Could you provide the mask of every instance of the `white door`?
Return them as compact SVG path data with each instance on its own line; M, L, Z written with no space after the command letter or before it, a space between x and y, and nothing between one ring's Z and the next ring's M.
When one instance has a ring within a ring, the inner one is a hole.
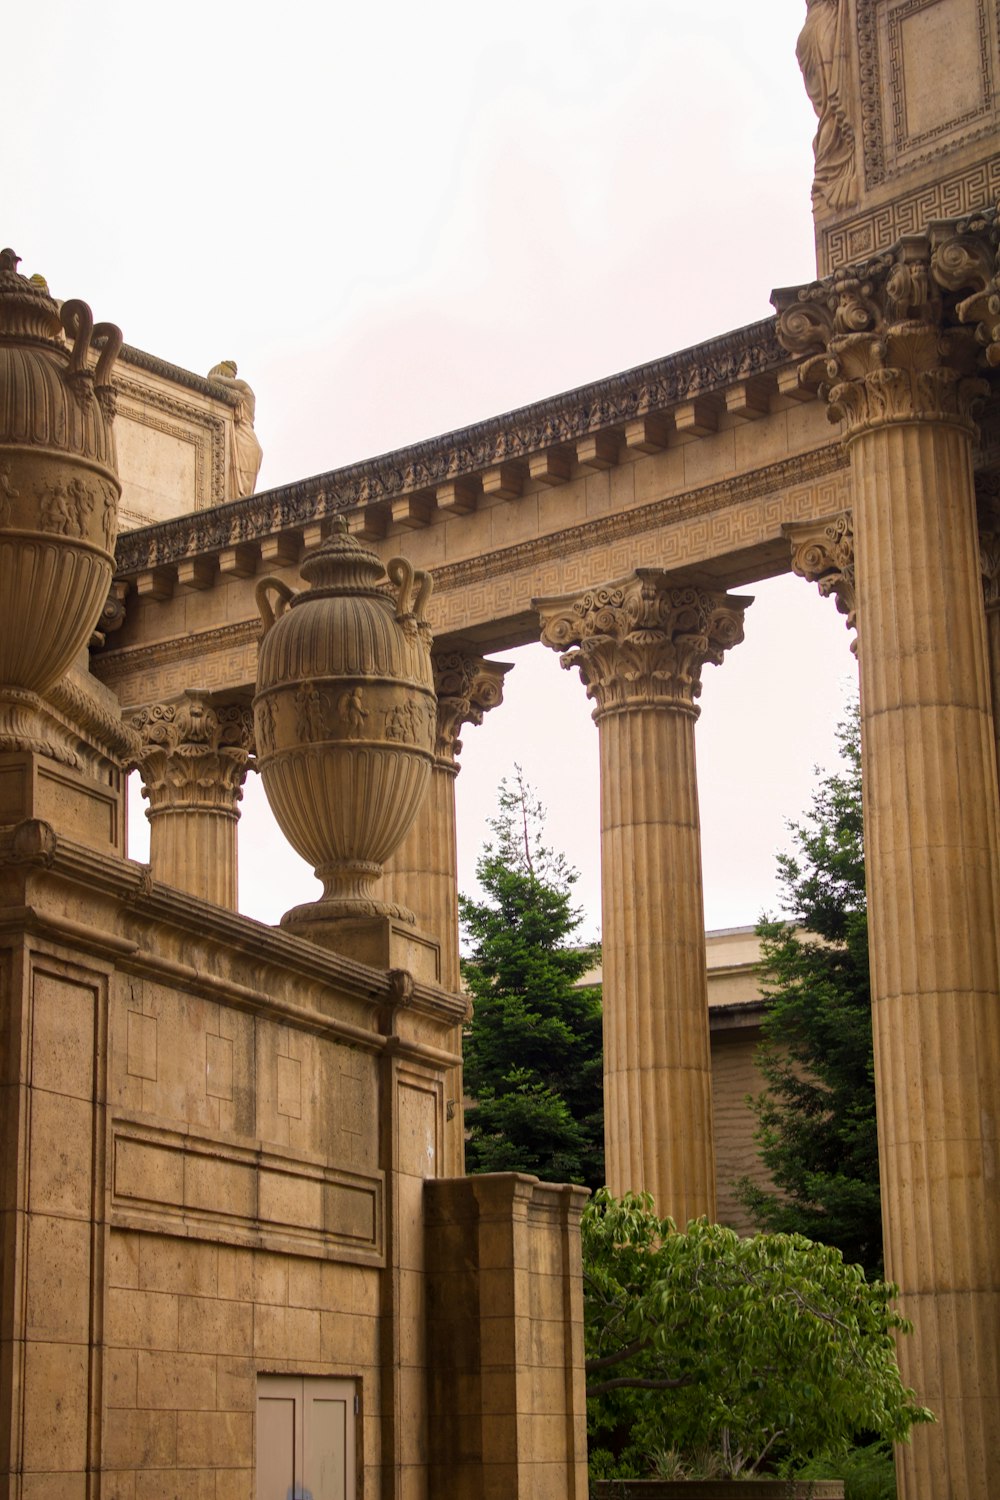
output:
M355 1500L355 1381L289 1376L258 1376L256 1442L257 1500Z

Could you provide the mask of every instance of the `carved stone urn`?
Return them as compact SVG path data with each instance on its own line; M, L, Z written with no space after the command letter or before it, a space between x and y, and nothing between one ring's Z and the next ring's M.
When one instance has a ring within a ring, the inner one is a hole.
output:
M113 324L94 324L90 308L79 300L56 304L42 281L17 274L18 257L9 249L0 251L0 688L9 721L20 703L29 714L34 695L43 694L61 678L95 629L108 595L113 570L119 494L113 434L114 398L109 379L123 339ZM92 343L102 346L94 368L89 359Z
M294 908L281 919L283 927L354 918L389 917L413 923L413 913L375 898L375 881L414 821L430 775L436 734L436 705L431 666L431 632L423 616L432 581L402 559L392 559L384 570L378 557L350 536L344 525L303 562L300 572L310 587L297 594L276 578L262 578L255 591L264 626L254 704L257 763L272 811L290 843L312 866L325 887L322 900Z

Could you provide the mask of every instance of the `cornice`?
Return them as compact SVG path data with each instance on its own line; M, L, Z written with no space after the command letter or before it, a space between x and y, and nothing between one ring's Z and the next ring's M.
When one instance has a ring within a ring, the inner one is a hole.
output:
M174 365L163 359L128 344L124 344L118 357L121 363L127 364L170 382L196 392L215 401L224 406L235 408L240 399L239 393L188 370Z
M230 547L333 514L467 475L675 406L696 396L723 390L734 383L781 369L792 363L776 339L774 318L768 318L663 358L499 416L374 458L179 518L130 531L118 539L118 573L127 575L178 561L190 555Z

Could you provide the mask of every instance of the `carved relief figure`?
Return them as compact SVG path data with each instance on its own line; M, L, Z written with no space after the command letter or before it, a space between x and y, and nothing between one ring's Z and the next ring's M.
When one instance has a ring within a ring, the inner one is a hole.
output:
M237 379L237 366L234 361L224 360L209 371L208 379L229 388L240 397L234 411L230 433L227 499L236 499L253 494L262 459L262 449L254 431L255 395L245 380Z
M807 0L807 17L795 48L807 92L819 121L814 142L815 171L812 192L815 207L835 211L850 207L857 201L858 193L854 129L849 118L849 71L847 41L848 0Z
M108 551L113 551L117 535L117 499L113 490L108 487L104 492L103 532L105 544Z
M275 707L272 699L266 698L259 703L257 710L257 735L260 751L265 754L270 754L274 748L275 736Z
M295 698L297 737L303 741L310 742L324 738L323 707L321 695L314 683L306 681L298 688Z
M403 743L409 743L412 739L410 721L402 705L396 705L387 713L385 734L387 739Z
M62 535L69 535L71 531L72 519L69 497L65 487L60 481L46 483L35 491L40 502L40 518L42 529Z
M364 708L361 687L357 685L342 694L338 702L338 713L341 719L347 723L351 731L356 735L360 735L368 715L368 710Z
M11 502L19 497L19 492L10 484L11 464L6 464L0 474L0 525L5 525L9 522L11 514Z
M67 487L72 507L72 525L78 537L84 537L95 502L95 495L92 487L83 483L79 478L74 478Z

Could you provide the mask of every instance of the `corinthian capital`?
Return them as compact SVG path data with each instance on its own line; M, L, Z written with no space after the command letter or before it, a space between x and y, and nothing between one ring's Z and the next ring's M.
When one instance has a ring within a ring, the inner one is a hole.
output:
M785 524L782 528L792 547L792 572L808 581L816 583L822 597L834 597L838 611L846 617L846 625L849 630L857 630L853 522L851 512L845 512L815 521ZM850 646L857 655L857 640Z
M176 700L140 709L129 716L129 723L139 734L142 746L134 761L141 773L151 817L166 811L211 811L235 816L253 746L252 711L239 705L214 703L209 692L191 689Z
M436 758L449 766L455 766L462 747L459 735L463 726L468 723L477 727L482 724L485 713L502 703L504 679L512 664L489 661L478 655L462 650L435 652L432 657L435 690L437 695Z
M560 652L563 668L578 667L589 697L596 701L595 719L616 711L653 705L674 708L696 717L699 711L694 701L701 691L701 669L706 662L720 664L726 650L743 640L743 613L752 600L679 583L675 576L654 569L639 569L620 581L568 597L533 601L541 617L543 643Z
M997 289L998 226L994 211L976 217L931 225L927 232L902 238L893 249L868 262L836 271L829 278L803 287L780 289L773 294L779 341L792 353L801 356L800 380L817 386L832 421L845 421L847 440L864 431L900 421L927 420L950 422L972 428L972 410L987 388L976 371L1000 363L1000 300Z

